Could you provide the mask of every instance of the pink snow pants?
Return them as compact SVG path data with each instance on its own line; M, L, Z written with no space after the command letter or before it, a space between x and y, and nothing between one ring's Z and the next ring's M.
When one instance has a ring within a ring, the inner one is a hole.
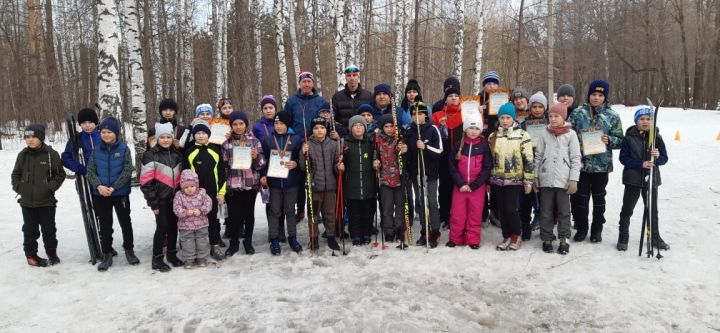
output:
M481 240L482 218L485 201L486 185L483 185L472 192L468 193L460 192L458 187L454 187L453 191L451 212L450 213L450 225L449 240L458 245L479 245Z

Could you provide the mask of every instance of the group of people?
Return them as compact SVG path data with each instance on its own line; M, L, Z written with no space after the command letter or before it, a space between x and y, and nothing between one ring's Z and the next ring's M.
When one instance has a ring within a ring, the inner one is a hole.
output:
M360 69L352 65L345 70L346 85L327 102L314 88L314 74L305 71L298 76L298 89L279 112L276 99L268 94L260 101L261 118L252 125L246 113L236 110L230 99L220 99L215 109L207 103L195 107L195 118L186 128L177 122L178 106L171 98L159 102L160 119L149 133L138 181L144 196L156 219L151 269L167 272L173 267L207 266L209 256L217 261L240 252L240 239L245 253L253 255L254 205L259 192L266 207L270 252L279 256L284 242L295 252L303 251L296 225L307 219L310 249L317 250L321 232L331 250L340 250L338 238L348 238L355 247L371 244L373 235L404 250L413 236L410 227L417 220L422 228L415 245L437 248L442 228L449 229L447 247L466 246L479 249L483 226L493 222L501 227L503 240L495 249L514 252L539 227L543 251L568 254L573 220L575 242L602 242L608 174L613 171L612 150L619 149L625 187L616 249L627 251L630 218L641 193L646 200L646 173L653 168L656 175L651 202L653 242L659 249L670 249L658 234L656 194L660 182L658 166L668 161L662 137L656 136L656 149L650 150L646 143L654 110L641 106L634 115L635 124L624 133L620 119L608 102L610 84L600 80L590 83L586 102L577 107L575 89L566 83L557 89L557 102L550 104L542 91L531 95L520 86L512 90L509 101L492 111L489 105L490 96L500 89L500 76L495 71L484 74L477 113L462 111L460 81L452 76L443 83L444 98L431 105L424 102L418 81L409 80L399 104L388 84L377 84L371 93L360 85ZM44 142L45 128L34 123L25 129L26 148L19 153L11 179L23 212L24 250L29 266L45 266L59 263L55 230L55 193L65 178L63 166L90 180L103 255L97 270L106 271L117 254L113 247L113 208L119 220L126 259L131 266L139 264L134 248L129 199L133 166L130 150L120 138L121 123L111 116L100 121L92 108L78 112L79 140L86 165L72 156L76 142L68 142L61 156ZM210 143L212 131L229 128L222 142ZM48 259L38 257L40 229ZM221 234L221 219L225 220L226 245ZM593 199L592 224L589 220L589 200Z

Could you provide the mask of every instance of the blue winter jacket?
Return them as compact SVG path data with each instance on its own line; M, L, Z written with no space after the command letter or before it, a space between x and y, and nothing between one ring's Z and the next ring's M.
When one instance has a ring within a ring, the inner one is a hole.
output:
M281 150L285 147L288 138L291 142L287 144L286 153L291 154L290 160L297 162L299 166L289 171L288 178L282 179L281 178L267 177L267 183L270 188L284 188L297 187L302 185L304 180L299 167L300 153L303 142L302 136L297 135L293 135L294 133L289 131L288 134L276 135L278 134L273 134L265 138L262 143L263 153L266 157L268 161L265 166L261 171L261 176L266 176L268 171L270 162L271 150L278 149L276 145L275 139L277 139L277 144Z
M410 115L410 113L405 110L400 106L396 107L397 117L401 127L407 129L412 122ZM381 110L376 104L372 104L373 110L373 119L378 121L382 115L387 114L392 114L392 109L390 105L385 108Z
M70 140L66 143L65 149L61 156L63 166L71 170L75 173L80 175L84 175L88 172L86 166L90 159L95 147L99 145L102 142L100 136L99 131L96 130L89 134L83 131L78 133L82 147L84 161L84 165L73 159L73 152L75 148L75 143Z
M262 143L266 137L274 133L274 119L267 119L263 117L263 118L257 121L253 127L252 130L253 135Z
M131 188L131 178L133 169L130 151L125 143L119 141L109 145L103 142L93 151L92 156L88 165L88 179L93 189L93 194L100 196L96 188L100 185L111 187L115 189L111 196L125 196L130 194Z
M304 137L305 134L304 127L310 127L313 119L319 116L319 108L326 102L322 96L319 96L314 88L311 95L302 95L299 89L294 95L289 98L284 107L284 111L291 113L293 116L293 125L292 127L297 135ZM304 116L304 123L303 120L303 114Z

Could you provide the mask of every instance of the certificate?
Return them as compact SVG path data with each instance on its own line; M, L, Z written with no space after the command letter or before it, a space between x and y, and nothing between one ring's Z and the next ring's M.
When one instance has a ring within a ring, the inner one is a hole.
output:
M497 92L490 94L488 101L488 115L492 116L496 116L501 106L509 101L509 94L508 90L504 88L500 88Z
M291 154L287 152L280 151L280 150L275 149L270 151L270 156L269 160L267 177L280 178L284 179L288 177L289 173L289 169L285 166L290 160Z
M252 147L252 143L242 143L239 145L233 146L232 155L232 162L231 169L236 170L246 170L250 169L252 162L252 153L251 155Z
M543 124L535 124L531 125L527 125L527 131L531 138L533 147L537 147L538 144L540 140L542 140L544 133L547 129L547 125Z
M211 126L211 135L209 139L210 143L221 145L226 141L226 134L230 132L231 129L229 125L226 125L217 123Z
M480 112L480 100L479 96L463 96L460 103L461 107L462 120L468 119L468 117L474 115L478 115L482 119Z
M603 130L590 129L588 130L583 130L581 133L583 153L584 156L600 154L607 152L607 145L602 141L602 137L604 134Z

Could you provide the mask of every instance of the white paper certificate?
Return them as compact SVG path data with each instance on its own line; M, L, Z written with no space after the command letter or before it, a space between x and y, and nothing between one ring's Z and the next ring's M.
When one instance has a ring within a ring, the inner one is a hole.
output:
M547 125L543 124L534 124L532 125L528 125L527 127L527 131L531 138L533 147L537 147L539 141L542 140L545 131L547 131Z
M288 177L289 173L289 169L285 165L290 161L291 153L287 152L283 152L275 149L270 151L270 158L269 160L267 177L280 178L284 179Z
M232 155L232 162L231 169L236 170L246 170L250 169L252 162L252 156L251 152L252 148L252 144L246 143L233 146Z
M463 97L463 100L461 102L461 109L462 119L469 119L470 116L474 115L478 115L482 119L480 112L480 108L479 97L475 96L471 97Z
M488 114L492 116L496 116L501 106L509 101L509 94L504 91L499 91L494 93L489 96L489 107Z
M606 144L602 141L602 137L605 133L601 130L591 130L587 131L583 131L581 134L582 138L583 156L600 154L604 153L608 150Z
M226 141L226 134L229 133L231 129L229 125L226 125L217 123L217 124L212 125L211 130L211 135L209 139L210 143L221 145Z

